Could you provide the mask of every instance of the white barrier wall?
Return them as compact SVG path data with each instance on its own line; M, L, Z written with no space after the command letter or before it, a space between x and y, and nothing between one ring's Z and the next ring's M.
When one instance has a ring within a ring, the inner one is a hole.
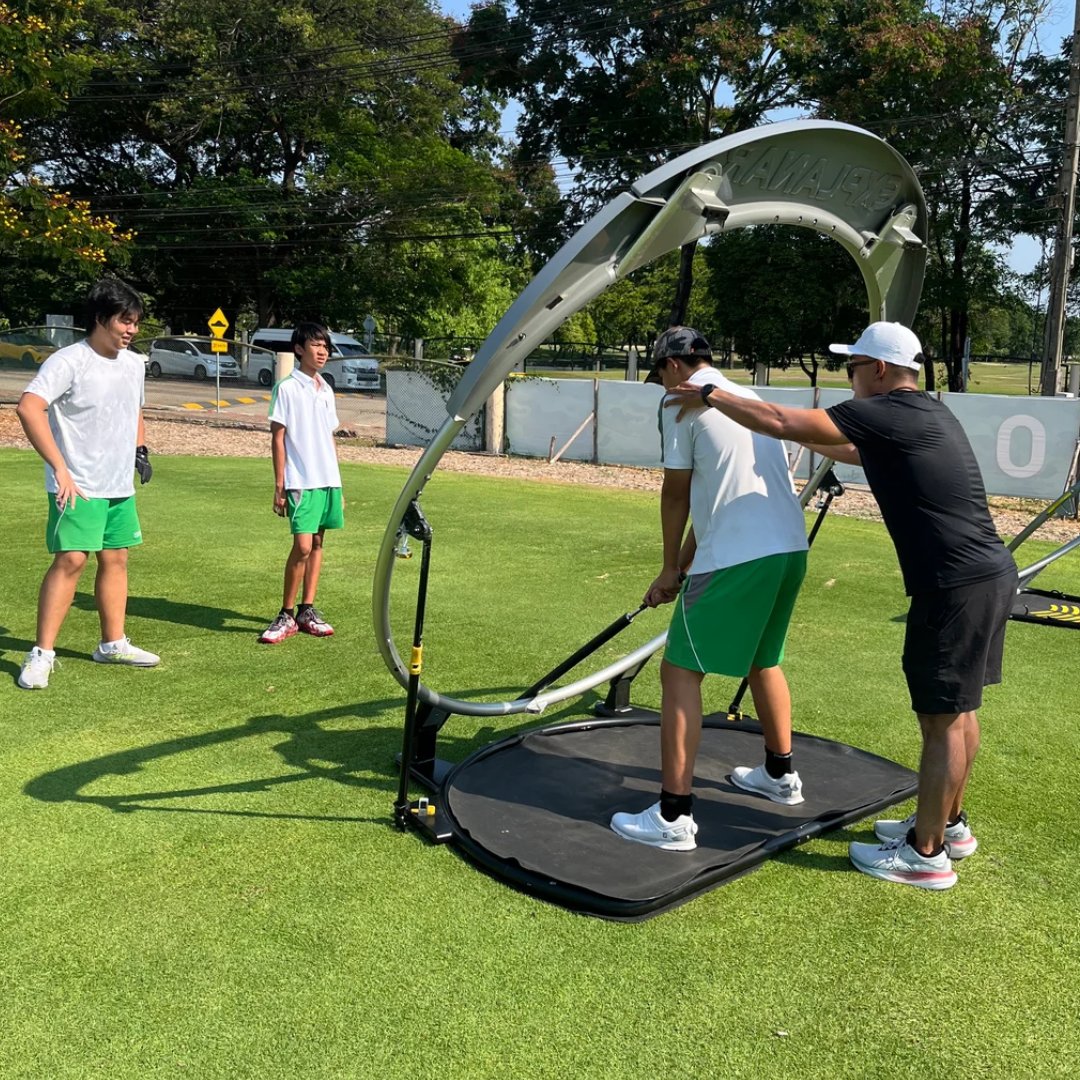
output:
M1057 497L1064 490L1080 424L1080 400L1034 397L1018 398L992 395L947 393L940 396L959 419L973 446L989 493L1049 500Z
M661 463L658 411L663 392L659 386L600 379L594 401L593 381L526 378L507 383L506 429L510 453L547 458L553 436L558 451L596 406L597 413L561 457L585 462L593 459L593 425L596 429L596 459L602 463L657 468ZM1043 500L1055 499L1063 490L1080 430L1080 400L944 393L940 397L956 415L972 443L989 494L1019 496ZM757 387L762 399L795 407L812 407L813 389ZM851 397L849 389L826 388L819 390L819 407L827 408ZM836 473L841 482L865 484L863 470L837 464ZM809 475L810 455L804 451L797 474L801 479ZM788 444L789 456L799 448Z
M661 440L659 430L659 408L664 395L662 387L654 384L642 384L604 380L598 384L598 461L607 464L622 464L643 467L659 467L661 463Z
M593 380L561 380L529 377L509 380L506 385L505 430L509 453L547 459L553 437L556 452L562 447L594 409ZM561 456L563 460L591 461L593 457L593 424L591 420ZM651 387L637 386L638 391L649 391Z

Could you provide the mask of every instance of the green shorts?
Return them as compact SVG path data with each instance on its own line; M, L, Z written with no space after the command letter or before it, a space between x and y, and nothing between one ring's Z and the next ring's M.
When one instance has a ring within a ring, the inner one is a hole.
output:
M103 550L128 548L142 543L142 534L134 495L118 498L78 498L61 512L57 507L55 493L48 493L48 512L46 540L48 552L77 551L95 552Z
M343 527L344 522L343 513L342 490L338 487L322 488L286 491L287 511L293 535L318 533L324 529L335 529Z
M798 592L806 571L807 553L803 551L770 556L711 572L689 576L680 591L668 636L665 658L671 664L689 670L744 678L752 667L767 668L778 665L783 657L785 639Z

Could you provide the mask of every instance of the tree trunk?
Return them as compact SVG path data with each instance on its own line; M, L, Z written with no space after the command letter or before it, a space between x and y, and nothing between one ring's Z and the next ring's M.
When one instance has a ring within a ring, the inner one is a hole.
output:
M668 323L669 326L684 325L693 283L693 262L696 249L696 240L682 247L680 253L680 264L674 297Z

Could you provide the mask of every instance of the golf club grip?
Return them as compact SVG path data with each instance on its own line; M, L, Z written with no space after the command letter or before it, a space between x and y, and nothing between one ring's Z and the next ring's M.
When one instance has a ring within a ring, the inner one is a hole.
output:
M622 615L526 690L519 695L520 699L530 699L576 666L588 656L627 628L633 620L647 606L643 603L633 612Z

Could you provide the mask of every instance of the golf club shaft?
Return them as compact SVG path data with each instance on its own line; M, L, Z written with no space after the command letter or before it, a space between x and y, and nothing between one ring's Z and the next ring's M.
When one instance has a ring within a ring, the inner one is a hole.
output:
M629 626L633 620L647 605L643 603L634 611L622 615L584 645L527 689L521 693L520 698L526 700L532 698L576 666L595 651Z

